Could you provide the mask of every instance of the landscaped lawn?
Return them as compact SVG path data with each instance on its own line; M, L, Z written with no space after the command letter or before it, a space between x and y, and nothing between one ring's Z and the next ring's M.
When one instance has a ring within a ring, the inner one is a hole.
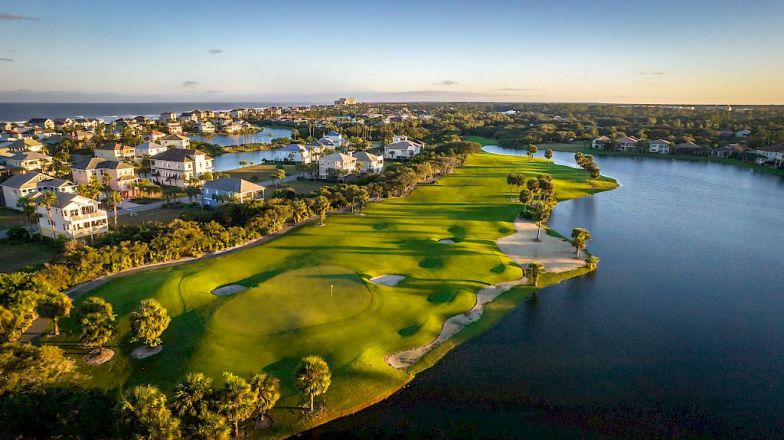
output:
M291 187L299 193L307 194L315 191L317 192L322 187L331 183L328 182L320 181L302 180L304 181L296 181L286 182L282 187ZM274 191L279 187L274 186L267 189Z
M127 225L134 225L154 221L159 221L165 223L180 217L183 214L198 215L204 212L201 208L188 207L172 208L161 207L156 209L135 213L134 215L126 214L118 216L118 223L120 226ZM113 213L109 209L108 216L110 225L114 224Z
M272 179L272 175L276 172L278 165L272 164L260 164L258 165L250 166L233 170L225 171L232 177L240 178L251 181L251 178L255 176L259 182L267 181ZM286 176L301 173L301 171L296 169L296 165L281 165L286 172Z
M42 264L54 258L57 254L55 250L48 244L37 241L16 243L5 240L0 240L0 272L13 272L21 270L30 265Z
M25 222L23 214L19 211L10 208L0 207L0 230L4 230L9 229L13 227L20 226L25 227Z
M496 139L492 138L485 137L479 136L463 136L464 141L470 141L479 143L483 146L488 145L498 145L498 141Z
M343 214L328 217L327 226L306 225L266 244L213 259L126 276L100 286L90 293L110 300L118 317L117 356L105 366L90 368L78 363L91 377L86 384L107 389L121 389L148 382L168 393L188 371L202 371L218 381L223 370L246 376L262 370L281 378L284 397L272 413L275 423L263 436L282 437L355 411L388 396L413 378L410 372L393 369L383 361L387 354L427 343L438 334L444 319L472 308L477 290L490 284L518 279L522 272L496 246L494 240L515 230L511 222L520 210L519 204L509 202L506 177L510 172L534 175L547 172L554 177L559 199L578 197L616 186L612 180L602 178L592 187L583 171L519 157L480 154L470 156L465 166L436 184L419 186L410 196L369 204L363 215ZM143 361L131 361L128 354L135 345L128 343L129 313L142 299L152 297L160 301L173 318L164 336L164 351ZM333 384L326 396L327 407L314 419L302 421L301 412L290 409L304 402L294 388L294 372L301 357L312 354L323 356L333 370ZM433 362L457 341L482 332L526 297L529 288L515 288L488 306L485 316L410 370L416 371ZM385 274L401 274L407 278L395 288L369 283L368 278ZM233 296L217 297L210 291L226 284L239 284L249 288ZM73 317L62 324L73 335L77 330ZM443 238L452 238L456 244L438 244Z

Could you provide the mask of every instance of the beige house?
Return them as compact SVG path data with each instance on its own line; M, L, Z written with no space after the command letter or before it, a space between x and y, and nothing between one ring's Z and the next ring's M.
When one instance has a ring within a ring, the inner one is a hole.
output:
M123 161L109 160L101 158L92 158L87 161L72 165L72 172L73 179L76 184L87 184L94 176L98 181L103 182L104 176L108 176L108 185L112 190L120 192L123 197L128 197L134 190L134 186L138 181L133 165Z
M1 183L1 185L6 208L18 210L22 210L18 205L18 200L22 197L31 197L40 192L45 191L49 191L71 193L75 192L75 185L69 181L52 177L38 172L32 172L25 174L12 176Z
M46 118L33 118L28 121L28 125L32 127L40 128L45 129L52 130L55 128L55 124L54 120Z
M202 203L206 206L214 206L231 201L243 202L254 199L263 199L264 195L265 187L243 179L235 178L222 178L209 181L207 181L202 188Z
M41 153L44 148L43 144L34 139L30 138L24 138L11 142L7 147L10 151L17 152L21 152L28 151L32 152Z
M630 136L625 136L615 141L615 151L635 151L637 144L639 140L637 138Z
M183 131L181 124L178 122L168 122L166 125L166 129L169 134L181 134Z
M649 145L649 152L653 153L664 154L669 154L670 148L671 143L665 140L661 139L653 140Z
M181 187L186 187L191 179L200 177L207 172L212 172L213 166L213 159L200 151L178 148L172 148L151 157L150 163L151 173L159 184L163 184Z
M14 168L25 171L30 171L43 170L52 162L52 158L45 154L25 151L23 152L7 152L0 155L0 163L5 165L9 168Z
M39 217L39 230L41 235L51 237L63 236L70 239L78 238L108 232L108 225L107 214L105 210L100 209L97 201L72 193L56 192L57 199L54 205L49 208L43 205L38 205L37 210Z
M358 152L353 154L353 156L357 161L357 165L360 172L365 173L369 173L378 174L383 170L384 160L383 156L376 155L365 152Z
M177 114L173 112L164 112L160 114L160 116L159 120L162 122L169 122L176 121L177 119Z
M190 140L188 137L178 134L170 134L159 139L158 143L166 148L175 148L186 149L190 147Z
M112 160L120 160L125 159L132 160L135 155L135 148L121 143L113 142L107 142L94 150L95 157Z
M424 143L410 139L406 136L400 135L395 135L391 144L384 146L384 158L393 159L407 159L419 154L424 146Z
M349 174L357 169L357 159L351 156L339 152L335 152L319 159L319 177L322 179L326 179L329 175L329 170L335 170L341 175Z

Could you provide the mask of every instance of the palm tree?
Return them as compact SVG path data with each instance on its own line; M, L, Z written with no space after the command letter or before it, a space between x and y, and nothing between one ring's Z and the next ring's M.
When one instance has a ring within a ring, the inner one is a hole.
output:
M256 408L257 396L247 381L231 373L226 372L223 375L225 382L224 386L217 394L217 404L219 412L225 416L228 421L232 424L235 437L239 434L239 423L244 421L251 417Z
M172 407L177 415L187 420L194 420L199 419L210 411L210 402L213 394L212 383L212 379L199 372L187 374L184 381L176 385L174 389Z
M548 160L552 160L552 158L554 154L552 149L547 149L545 152L545 158Z
M310 397L310 406L309 408L311 413L315 412L314 400L315 396L325 394L331 384L331 372L327 363L321 357L315 356L309 356L302 359L303 363L297 374L297 385L301 392Z
M538 229L536 239L538 241L540 241L540 237L542 226L549 219L552 214L553 206L552 202L546 201L538 201L533 204L532 216L532 220L536 222Z
M281 168L277 168L276 171L274 178L276 178L279 182L283 182L286 176L286 172L285 169Z
M593 256L589 256L586 260L586 264L589 270L595 270L599 262L600 261L598 257L591 255Z
M280 398L280 386L279 381L276 377L269 376L263 373L257 373L250 378L249 382L251 387L257 396L256 411L259 415L261 419L265 418Z
M574 258L579 258L581 250L585 249L586 245L586 242L591 240L591 236L590 232L586 229L582 228L574 228L571 235L572 239L571 241L576 250L576 257Z
M72 303L71 298L64 294L59 292L47 295L38 301L37 308L36 307L38 315L52 320L54 327L53 336L59 336L59 317L69 317L72 307Z
M538 147L534 145L529 145L527 150L527 154L529 158L529 160L532 160L534 156L538 151Z
M320 226L324 226L325 222L326 214L330 207L330 202L325 196L319 196L314 199L314 203L313 208L320 216Z
M172 415L166 404L166 396L154 386L146 385L141 385L133 388L128 395L124 397L120 405L122 421L135 435L139 439L147 439L166 440L179 438L180 431L179 429L180 421Z
M39 206L45 206L49 223L48 224L51 230L52 238L55 239L56 237L56 231L53 224L52 218L52 214L51 209L57 201L57 197L55 193L51 191L44 191L41 196L38 202Z
M117 206L122 202L122 198L119 192L115 191L111 191L107 197L106 202L112 206L113 210L113 218L115 230L117 227L118 219L117 210Z
M545 271L544 265L540 262L536 261L535 262L529 263L526 267L525 272L531 282L531 285L535 287L538 285L539 280L541 276Z
M22 208L30 240L32 240L33 236L32 229L33 219L37 219L38 215L37 216L36 206L34 202L31 198L27 196L23 196L18 199L17 204L18 207Z

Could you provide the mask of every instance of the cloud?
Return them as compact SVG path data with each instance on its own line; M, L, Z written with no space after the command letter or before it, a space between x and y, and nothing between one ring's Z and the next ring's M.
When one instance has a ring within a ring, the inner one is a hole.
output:
M538 91L541 89L533 88L499 88L494 90L497 90L495 91L510 92L514 92L533 91Z
M182 84L182 87L188 87L190 88L198 86L200 84L196 81L190 80L186 81L185 80Z
M207 89L206 92L208 94L221 94L226 92L222 90L211 89Z
M211 49L207 52L212 55L217 54L223 53L223 50L221 49Z
M11 20L15 21L20 20L32 20L36 21L41 20L41 18L35 17L17 15L8 13L0 12L0 20Z
M13 62L16 60L9 58L0 58L0 61L5 62Z
M652 74L650 75L659 76L665 76L667 73L663 71L654 71L650 73Z
M433 85L440 86L449 86L459 84L455 81L446 79L448 80L443 80L439 82L433 83Z

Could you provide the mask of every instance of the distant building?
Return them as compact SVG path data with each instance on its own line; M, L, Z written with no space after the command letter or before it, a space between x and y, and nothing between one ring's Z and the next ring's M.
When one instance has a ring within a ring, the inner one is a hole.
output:
M52 177L42 173L36 172L12 176L1 183L6 208L22 211L22 208L18 206L18 200L22 197L31 197L40 192L47 191L70 193L75 192L75 185L69 181Z
M400 135L395 135L391 144L384 146L384 158L389 159L405 159L410 158L420 153L424 146L424 143L410 139L406 136Z
M215 133L215 125L210 122L210 121L205 120L196 124L196 128L200 133L205 134L210 134Z
M610 138L606 136L600 136L600 137L593 140L591 144L591 148L594 149L605 149L607 145L611 142Z
M635 151L637 144L640 141L636 138L631 136L625 136L620 138L615 141L615 151Z
M683 143L679 143L673 147L673 153L683 155L704 155L709 153L709 149L704 148L692 142L687 142Z
M336 105L342 106L347 105L355 105L358 103L356 99L352 97L342 97L344 98L340 98L333 103Z
M134 147L135 151L135 159L140 160L146 157L150 157L167 150L169 148L158 143L150 141L138 145Z
M284 162L293 162L307 164L312 163L312 157L309 150L302 145L298 144L290 144L274 150L274 157L275 161Z
M158 183L181 187L187 186L192 178L200 178L205 172L212 172L213 168L213 159L200 151L178 148L172 148L151 157L151 173Z
M332 142L335 148L341 148L346 142L346 140L341 134L334 131L331 131L323 135L322 139L327 139Z
M160 116L159 120L164 123L171 122L173 122L177 120L177 114L173 112L164 112L160 114Z
M114 160L109 160L101 158L91 158L91 159L72 165L72 172L73 179L76 184L87 184L94 176L98 181L103 182L104 176L108 176L108 185L112 190L120 192L123 197L127 197L134 192L134 186L138 181L133 165L126 162Z
M169 134L181 134L183 131L181 124L178 122L170 122L166 124L166 129Z
M758 163L769 163L779 167L784 166L784 143L776 144L758 148L751 152L759 156Z
M670 154L670 142L662 139L658 139L653 141L649 145L649 152L653 153L664 154Z
M357 166L357 159L349 155L341 153L335 152L319 159L319 177L323 179L328 178L330 170L336 170L341 176L355 171Z
M52 119L44 118L33 118L28 121L28 125L32 127L36 127L44 129L53 130L55 127L55 123Z
M725 158L736 157L740 156L747 150L743 145L736 143L720 147L711 150L710 155L713 157Z
M383 170L384 160L383 156L376 155L365 152L356 152L352 156L357 159L357 166L360 172L367 173L378 174Z
M738 138L746 138L751 135L751 130L746 128L740 130L735 133L735 137Z
M132 160L135 155L135 148L118 142L107 142L96 148L94 151L95 156L101 158L113 160L124 160L122 159Z
M186 149L190 147L190 138L179 134L170 134L159 139L159 143L163 146L167 148L175 148Z
M263 199L264 195L265 187L243 179L235 178L221 178L205 182L202 188L202 203L206 206L214 206L231 201L243 202L254 199Z
M24 138L11 142L7 147L10 151L17 152L22 152L27 151L39 153L43 151L44 146L36 140L31 138Z

